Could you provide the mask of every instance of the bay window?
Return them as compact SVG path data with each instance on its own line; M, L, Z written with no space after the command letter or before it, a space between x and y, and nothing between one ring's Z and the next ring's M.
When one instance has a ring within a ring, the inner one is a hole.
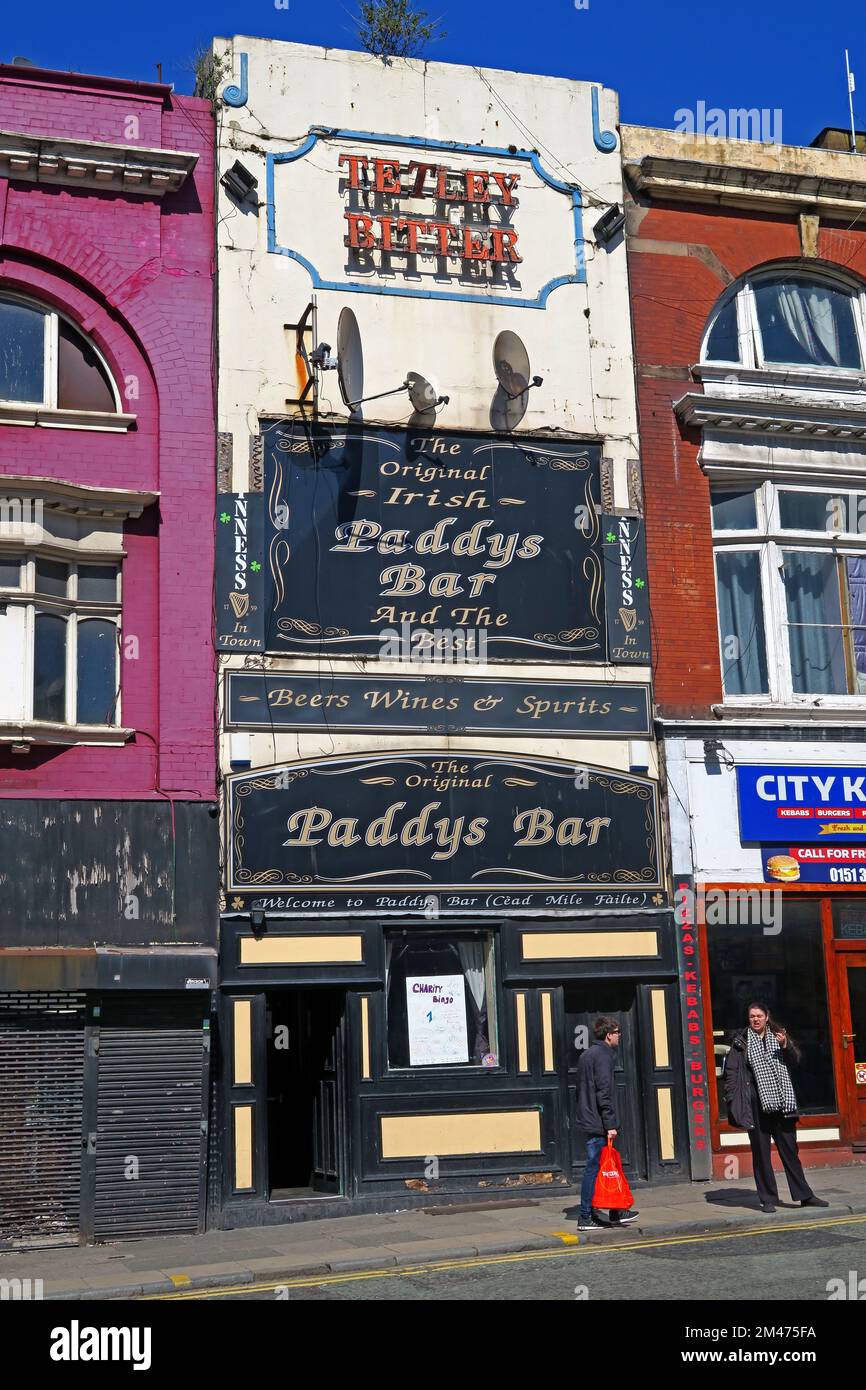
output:
M712 510L720 649L725 699L791 703L863 703L866 692L866 494L767 482L749 487L714 488Z
M120 613L120 566L115 564L59 559L35 553L0 553L0 721L24 724L30 722L78 726L110 726L118 724Z

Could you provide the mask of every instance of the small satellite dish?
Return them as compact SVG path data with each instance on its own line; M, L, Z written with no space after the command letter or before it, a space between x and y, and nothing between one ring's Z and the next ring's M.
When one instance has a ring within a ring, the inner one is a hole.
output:
M440 401L433 385L419 373L411 371L406 376L406 388L413 407L413 413L408 422L409 429L432 429L436 422L436 409Z
M435 409L439 401L438 395L432 384L425 378L417 372L409 372L406 379L409 397L415 411L419 413L425 413Z
M498 335L494 343L493 356L494 371L499 384L491 408L491 424L496 431L511 431L522 421L527 409L530 389L542 385L543 379L538 376L530 377L530 362L527 350L521 339L513 331L505 330Z
M363 353L359 326L354 312L345 306L341 311L338 323L337 340L337 366L339 387L344 404L351 412L364 398L364 374Z
M495 374L500 385L509 397L519 397L527 391L530 383L530 363L528 353L521 339L513 331L507 330L500 333L496 338L493 351L493 359Z

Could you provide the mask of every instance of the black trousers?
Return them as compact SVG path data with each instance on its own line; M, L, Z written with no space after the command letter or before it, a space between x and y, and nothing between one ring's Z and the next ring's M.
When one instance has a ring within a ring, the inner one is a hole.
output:
M748 1131L753 1160L753 1171L760 1201L774 1203L780 1199L776 1179L771 1160L771 1139L775 1141L785 1172L793 1201L803 1201L814 1195L806 1179L798 1153L796 1133L796 1119L761 1111L758 1126Z

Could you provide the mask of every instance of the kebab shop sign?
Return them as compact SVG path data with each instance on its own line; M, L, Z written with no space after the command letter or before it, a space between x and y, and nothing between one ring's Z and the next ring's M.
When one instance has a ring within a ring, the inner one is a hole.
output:
M857 841L866 847L866 767L776 766L747 765L737 767L741 840L782 843L818 841L825 845Z

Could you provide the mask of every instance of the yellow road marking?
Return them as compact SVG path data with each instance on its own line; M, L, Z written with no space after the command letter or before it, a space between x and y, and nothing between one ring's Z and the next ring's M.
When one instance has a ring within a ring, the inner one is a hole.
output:
M560 1232L559 1231L551 1233L565 1244L570 1245L574 1245L579 1243L579 1236L570 1232Z
M271 1292L277 1289L300 1289L344 1284L374 1279L401 1278L420 1274L576 1257L582 1255L664 1248L674 1246L745 1238L791 1231L818 1230L840 1226L866 1223L866 1214L807 1222L796 1221L735 1231L665 1237L612 1244L588 1245L575 1238L577 1245L564 1250L518 1252L510 1254L433 1262L295 1279L274 1277L260 1284L237 1284L178 1293L161 1293L141 1295L137 1301L172 1301L193 1300L259 1292Z

